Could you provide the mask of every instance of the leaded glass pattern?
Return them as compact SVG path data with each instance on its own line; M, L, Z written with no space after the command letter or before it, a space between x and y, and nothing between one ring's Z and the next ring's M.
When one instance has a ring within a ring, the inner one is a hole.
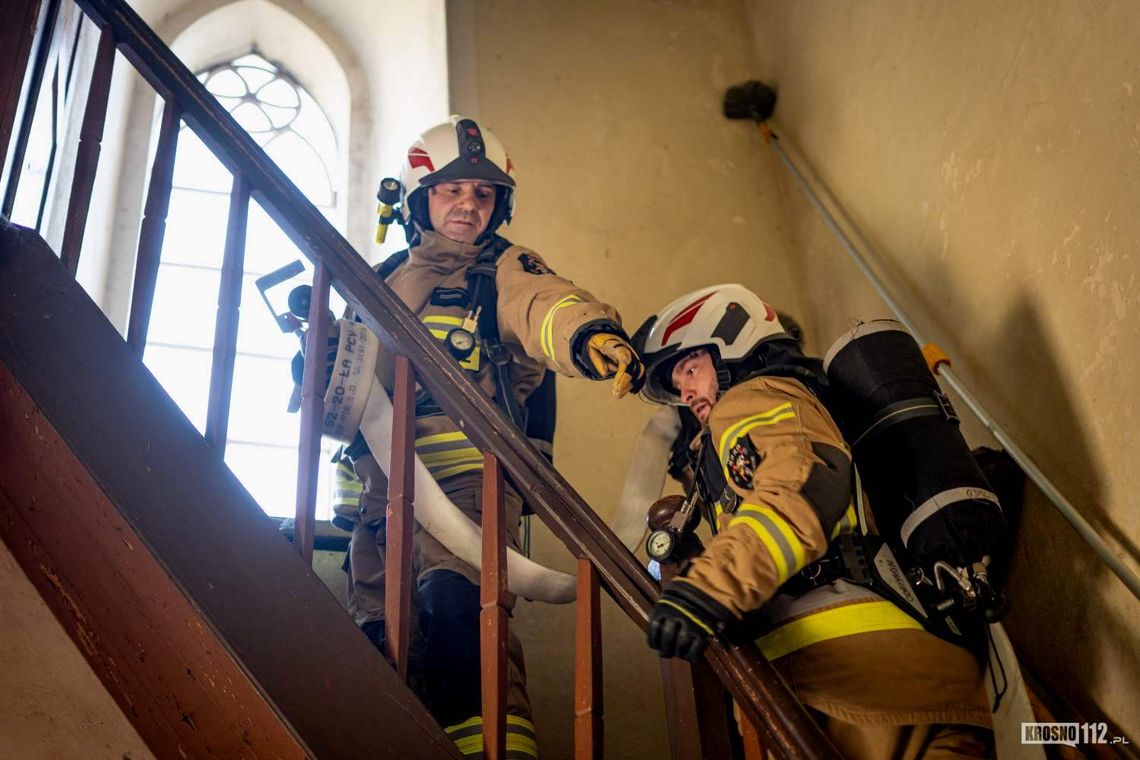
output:
M144 362L196 427L204 432L218 293L233 176L187 126L183 124L177 148L171 200ZM225 461L269 515L293 516L300 417L284 411L293 386L288 363L299 345L295 336L282 334L262 306L254 282L256 278L304 256L256 202L250 202L237 352ZM331 125L319 105L287 70L254 52L199 72L197 77L321 212L336 224L337 185L333 170L338 164L337 142ZM318 492L318 518L327 518L329 487L326 467L322 467ZM333 293L333 309L339 311L344 303Z

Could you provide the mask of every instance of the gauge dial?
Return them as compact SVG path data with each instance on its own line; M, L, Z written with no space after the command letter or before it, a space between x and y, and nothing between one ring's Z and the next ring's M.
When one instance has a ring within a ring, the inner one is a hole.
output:
M675 543L675 536L671 531L664 529L659 529L652 532L647 540L646 547L647 554L652 558L661 561L669 557L673 550Z

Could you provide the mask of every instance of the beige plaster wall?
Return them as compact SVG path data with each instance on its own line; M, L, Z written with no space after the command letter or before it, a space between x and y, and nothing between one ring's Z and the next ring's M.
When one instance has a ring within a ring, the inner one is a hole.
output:
M1136 44L1140 6L1129 2L784 2L749 0L757 59L752 74L779 85L777 120L784 136L805 154L880 250L920 328L952 353L958 373L1133 569L1138 568L1140 441L1134 433L1140 415L1135 377L1140 341L1137 245L1140 241L1140 51ZM1033 489L1027 500L1010 589L1015 606L1007 625L1030 665L1077 705L1096 705L1136 741L1140 734L1140 605ZM797 265L806 288L809 329L825 346L855 318L885 315L884 308L784 174L780 179Z
M505 142L519 176L517 217L506 236L537 250L557 270L619 308L631 332L654 310L692 288L738 280L756 289L780 307L796 313L801 308L789 266L773 167L751 130L723 120L719 103L725 86L751 76L755 67L744 7L740 2L548 2L449 2L450 74L454 110L475 114ZM633 441L653 408L635 399L613 401L605 385L560 379L556 466L604 518L612 517ZM641 632L608 600L604 626L606 752L608 757L649 758L668 754L657 657L648 650ZM514 622L524 641L543 758L571 757L573 610L520 603ZM569 570L574 560L542 529L536 528L536 556Z
M22 571L7 547L0 541L0 694L0 757L27 760L57 760L61 758L89 758L93 760L144 760L153 756Z

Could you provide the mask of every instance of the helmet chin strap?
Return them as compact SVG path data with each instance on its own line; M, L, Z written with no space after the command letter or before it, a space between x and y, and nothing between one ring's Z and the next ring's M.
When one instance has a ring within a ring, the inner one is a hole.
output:
M717 367L718 397L727 391L732 386L732 377L730 371L724 367Z
M404 202L409 205L410 223L404 226L409 245L419 244L419 231L434 231L428 209L428 194L432 186L426 186L412 193ZM493 239L499 227L504 223L510 221L510 211L505 188L496 185L496 202L485 229L473 242L474 245L482 245Z
M726 363L721 360L718 352L710 351L710 355L712 359L716 373L718 388L718 398L726 392L731 386L733 382L733 378L732 373Z

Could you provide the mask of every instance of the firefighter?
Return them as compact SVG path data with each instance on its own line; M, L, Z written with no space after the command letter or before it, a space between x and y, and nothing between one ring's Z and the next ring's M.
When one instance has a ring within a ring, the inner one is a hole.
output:
M653 607L647 627L648 644L662 656L696 660L714 634L754 640L846 758L987 757L992 741L982 668L971 651L929 633L918 619L885 596L833 570L836 546L861 530L853 496L851 451L825 406L827 383L820 360L803 355L770 306L739 284L708 287L675 301L642 326L633 339L647 368L643 396L654 403L687 406L703 426L692 445L697 462L697 487L715 534L703 552L682 565ZM649 553L668 554L670 537L659 530L649 537Z
M377 268L387 283L487 394L523 429L525 403L549 369L566 376L612 381L615 397L639 388L644 371L623 330L616 310L557 274L533 251L511 243L496 233L512 217L516 187L513 165L500 141L476 120L456 116L423 132L407 151L401 174L400 215L410 247ZM417 623L414 659L420 663L421 696L464 754L482 756L482 728L480 692L478 571L453 555L417 524L414 535ZM384 551L387 478L360 438L348 451L363 486L349 550L348 600L353 617L378 648L384 651ZM415 433L416 452L450 499L476 524L480 522L482 454L422 387L417 387ZM536 756L521 644L512 634L509 646L507 747L512 757ZM508 544L518 551L522 498L513 488L506 489ZM391 390L394 358L382 349L377 365L378 379Z

